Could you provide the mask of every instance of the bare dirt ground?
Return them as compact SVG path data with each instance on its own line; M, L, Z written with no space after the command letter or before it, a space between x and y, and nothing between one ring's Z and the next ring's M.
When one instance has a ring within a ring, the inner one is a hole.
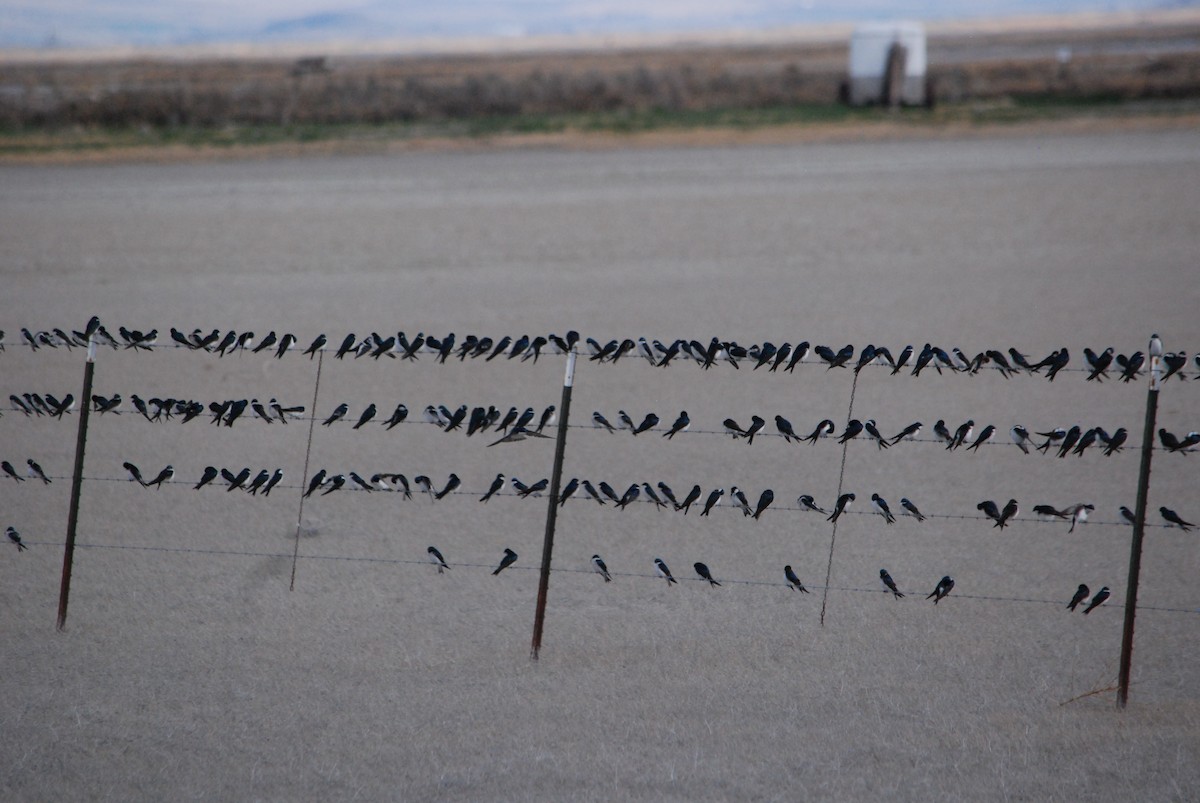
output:
M528 658L546 499L478 498L498 471L531 482L550 474L551 440L500 446L421 424L314 427L309 469L461 476L463 492L439 501L345 491L308 500L298 543L295 526L308 442L308 423L151 424L130 413L92 418L68 628L54 631L77 413L59 422L3 410L0 457L21 468L33 456L56 478L52 484L0 480L3 523L22 531L28 552L0 542L0 729L7 743L0 792L7 799L317 798L492 799L1194 799L1200 789L1200 701L1196 535L1156 526L1148 529L1130 708L1118 713L1110 690L1116 679L1129 540L1116 508L1134 503L1138 455L1024 456L1006 440L1010 425L1126 427L1140 445L1145 384L1058 378L947 375L831 370L811 361L790 374L681 364L660 370L628 357L614 366L580 363L570 422L586 425L593 410L672 418L687 408L697 431L673 438L570 428L565 473L623 489L632 481L776 491L776 505L755 522L724 505L705 519L634 503L624 512L575 499L561 509L542 660ZM1085 346L1135 351L1157 330L1171 349L1198 350L1200 137L1194 128L851 143L774 143L729 147L392 153L227 162L0 168L0 254L3 393L80 393L81 354L16 346L20 329L81 328L89 315L134 328L293 330L305 346L319 333L510 334L580 331L584 336L823 343L1018 348L1037 358L1066 345L1077 368ZM563 362L337 360L325 355L315 412L396 405L557 405ZM293 351L281 360L164 350L99 354L95 392L214 400L255 397L311 406L318 363ZM998 443L969 454L918 441L884 451L857 439L846 452L843 486L859 498L836 532L823 517L788 509L801 492L832 504L843 468L837 444L790 445L767 430L751 445L714 434L723 418L779 415L808 432L819 419L874 418L887 435L915 420L996 424ZM1156 452L1150 502L1197 517L1195 457ZM206 465L284 468L286 480L268 499L192 486ZM1200 428L1200 381L1165 387L1158 422L1176 434ZM1095 503L1093 519L1075 530L1035 520L1033 504ZM939 516L887 526L866 504L873 491ZM1063 608L1078 583L1111 586L1114 598L1086 617ZM125 460L151 474L171 462L181 482L150 491L123 482ZM979 500L1020 500L1018 519L1002 531L974 517ZM878 569L886 566L909 596L896 601L878 591ZM944 573L958 584L937 607L924 599ZM423 560L433 543L456 565L442 576ZM782 565L792 564L813 594L785 588ZM586 571L595 552L616 572L611 584ZM656 555L682 580L676 588L651 575ZM513 569L490 575L505 546L521 555ZM693 561L713 567L720 589L695 580Z

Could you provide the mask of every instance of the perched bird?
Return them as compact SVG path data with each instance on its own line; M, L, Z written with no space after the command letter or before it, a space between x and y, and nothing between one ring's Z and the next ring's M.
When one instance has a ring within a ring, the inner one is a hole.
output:
M731 486L730 491L730 496L732 503L742 511L744 516L748 516L752 515L747 497L737 486Z
M942 577L933 591L925 599L933 598L935 605L942 599L946 597L954 587L954 580L949 575Z
M969 439L974 429L974 420L968 420L958 427L946 449L951 450L956 449Z
M1126 506L1121 506L1119 510L1119 514L1122 520L1126 523L1132 525L1136 525L1136 514Z
M1077 523L1086 523L1089 513L1095 509L1094 505L1085 503L1078 503L1065 509L1064 512L1069 514L1072 522L1071 526L1067 532L1072 533Z
M874 419L869 419L862 424L864 429L870 437L876 441L878 450L887 449L889 446L887 439L883 438L878 429Z
M1031 441L1030 435L1027 429L1021 425L1014 425L1010 430L1010 436L1014 444L1025 454L1029 455L1029 445Z
M723 488L713 489L708 496L701 514L701 516L708 516L712 508L720 504L721 500L725 493Z
M633 434L636 435L651 429L659 423L659 417L652 412L646 415L641 424L636 427L633 431Z
M747 433L733 418L728 418L723 421L724 430L735 439L739 437L745 437Z
M50 484L51 480L46 475L41 466L31 458L27 458L27 476L30 478L39 479L45 484Z
M361 415L357 423L352 428L356 430L360 428L372 420L376 414L376 406L372 402L364 411Z
M1141 373L1141 369L1145 363L1145 355L1140 351L1136 351L1126 359L1123 355L1119 355L1116 359L1117 363L1122 367L1122 372L1120 378L1122 382L1127 383L1135 379Z
M720 586L720 583L714 579L708 566L701 562L694 563L694 568L696 572L702 579L706 580L710 583L710 587L715 587Z
M753 519L758 520L762 514L774 501L774 494L771 489L767 489L762 492L756 505L756 508L753 514Z
M606 504L590 481L585 479L580 483L585 492L593 499L598 502L602 507Z
M1083 602L1088 597L1090 590L1086 584L1080 584L1067 606L1068 610L1074 612L1079 604Z
M813 432L803 439L815 444L818 439L827 437L831 435L835 432L836 425L831 419L826 419L821 421L813 431Z
M129 480L138 482L141 486L145 487L147 483L144 480L138 467L130 462L124 462L123 467L127 470Z
M363 478L357 472L351 471L347 474L348 480L359 490L370 493L375 491L375 486ZM266 473L265 470L258 475L263 477ZM251 487L246 489L249 491L254 487L253 481Z
M919 510L915 504L906 498L902 497L900 502L904 515L909 515L915 518L919 522L923 522L926 518Z
M145 484L146 487L155 486L160 489L162 484L171 480L175 473L173 466L168 465L158 473L156 477Z
M914 349L912 345L906 345L897 358L893 366L892 375L895 375L905 367L912 356Z
M994 434L996 430L995 426L988 424L980 433L980 434L973 443L969 446L967 450L978 450L980 446L987 442Z
M686 516L690 508L699 498L702 492L701 487L696 483L682 502L676 505L676 511L682 510Z
M843 444L852 439L862 432L863 428L863 423L856 419L850 419L845 429L838 439L838 444Z
M690 419L686 411L681 411L678 417L664 436L672 440L674 435L682 431L686 431L690 426Z
M0 467L4 472L7 475L15 481L19 483L25 481L25 478L19 475L13 466L6 460L4 461L0 461Z
M999 509L994 501L990 500L986 500L977 504L977 509L983 512L989 518L995 522L997 527L1001 517Z
M827 511L816 504L812 495L804 494L797 497L797 502L801 508L822 514L827 514Z
M510 566L517 560L518 556L516 552L509 548L505 548L503 557L495 570L492 572L493 576L498 575L501 571Z
M789 587L793 590L797 590L805 593L809 593L808 589L806 589L793 570L791 565L784 566L785 578Z
M326 345L327 340L326 336L322 333L313 341L309 348L304 351L302 354L310 356L310 361L316 353Z
M1089 613L1094 609L1104 603L1111 595L1109 588L1105 585L1092 597L1087 606L1083 611L1085 615Z
M905 595L899 591L891 576L886 569L880 569L879 576L885 587L885 592L890 591L896 599L904 597Z
M617 503L617 508L624 509L639 497L641 492L640 488L637 483L632 483Z
M601 575L605 582L611 582L611 576L603 559L598 554L591 556L591 563L595 572Z
M1163 506L1159 508L1161 516L1165 520L1171 525L1177 526L1186 532L1197 525L1190 522L1185 521L1181 516L1171 509Z
M338 405L330 416L322 422L322 426L329 426L345 416L348 412L348 405L344 403Z
M613 488L606 481L601 481L598 485L600 491L614 503L620 503L621 499L615 492Z
M659 481L657 486L662 496L674 509L678 510L680 506L672 490L665 482Z
M204 470L201 479L194 487L194 489L199 489L211 482L219 475L219 470L212 466L207 466Z
M915 422L905 428L890 440L890 444L894 445L905 439L911 440L917 436L920 432L922 428L921 422Z
M848 506L856 497L854 493L845 493L840 496L837 501L833 513L826 519L835 523Z
M268 497L272 489L283 479L284 473L281 469L277 468L262 489L262 497Z
M435 494L435 499L440 500L451 493L461 485L461 480L455 473L450 473L447 483L443 489Z
M18 552L29 549L27 545L23 543L21 536L11 525L6 528L6 534L11 543L16 545Z
M943 419L939 419L934 426L934 434L939 440L947 444L947 448L950 448L954 442L954 435L949 432L948 428Z
M775 415L775 422L777 430L785 439L789 444L794 439L799 440L798 434L796 434L790 421L780 415Z
M666 504L658 495L652 486L647 482L643 482L641 488L642 493L659 509L666 506Z
M765 420L757 415L753 415L751 421L745 432L748 442L752 444L754 436L765 426Z
M1066 429L1060 428L1056 428L1049 432L1041 432L1035 433L1047 439L1044 443L1036 447L1041 452L1046 453L1055 444L1065 439L1068 433Z
M229 484L226 490L230 492L236 489L242 488L246 482L250 477L251 469L247 467L241 470L237 475L233 475L232 472L222 469L222 476ZM335 490L342 486L338 485L331 490ZM342 483L345 481L343 476Z
M1019 505L1015 499L1009 499L994 526L1002 529L1006 526L1010 519L1017 515L1019 509Z
M384 423L388 431L406 419L409 411L405 404L401 403L397 405L391 416Z
M666 564L660 557L656 557L654 561L657 576L667 579L668 585L677 584L677 583Z
M430 562L436 565L438 573L441 574L446 570L451 568L445 560L441 552L436 547L431 545L427 549L428 558Z
M592 415L593 426L597 428L603 428L610 432L615 432L615 428L613 426L599 411L595 411Z
M873 507L885 520L886 524L894 524L896 520L894 515L891 512L887 502L877 493L873 493L871 498Z
M310 496L320 487L324 484L326 477L326 469L321 469L313 476L304 495L302 495L306 498Z
M572 478L561 490L558 504L560 508L578 491L580 486L578 478Z

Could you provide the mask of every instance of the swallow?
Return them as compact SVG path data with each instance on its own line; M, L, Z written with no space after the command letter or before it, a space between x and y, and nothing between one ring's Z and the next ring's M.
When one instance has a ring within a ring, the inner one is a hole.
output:
M1181 529L1186 532L1196 525L1183 519L1174 511L1164 506L1159 508L1161 517L1171 525L1177 526Z
M770 489L765 489L759 497L753 516L754 520L758 520L762 514L774 501L774 492Z
M674 509L678 510L680 506L678 501L675 496L672 489L664 482L661 481L656 484L662 496Z
M392 414L387 420L383 422L387 430L390 430L397 425L403 422L407 418L409 410L404 403L399 403Z
M1051 355L1046 376L1048 380L1052 382L1059 371L1069 363L1069 351L1065 347Z
M765 420L757 415L752 415L751 424L746 428L745 432L748 442L752 444L754 436L765 426Z
M1136 518L1135 513L1125 506L1121 506L1119 510L1119 515L1124 522L1130 525L1136 525Z
M168 465L153 479L145 483L146 487L154 486L160 489L162 484L171 480L175 473L173 466Z
M517 560L518 556L516 552L509 548L505 548L503 557L497 567L492 573L493 576L498 575L501 571L510 566Z
M348 412L348 405L344 403L338 405L330 416L326 420L322 422L322 426L329 426L344 417Z
M837 367L845 367L847 362L854 356L854 347L851 345L847 345L834 354L831 349L821 346L815 347L814 350L818 355L828 363L827 370Z
M926 343L915 361L911 375L918 378L920 374L934 359L935 353L931 344ZM941 369L937 363L933 363L933 367L941 374Z
M580 487L579 478L572 478L561 490L558 502L559 507L565 506L566 501L576 494Z
M1071 453L1081 457L1083 452L1101 438L1102 428L1089 428L1079 439Z
M1108 370L1114 358L1114 349L1111 346L1098 355L1089 348L1084 348L1084 356L1090 367L1091 371L1087 377L1087 381L1095 380L1101 383L1107 375Z
M1119 378L1123 383L1127 383L1138 377L1145 362L1145 355L1140 351L1136 351L1127 358L1123 355L1118 355L1116 361L1123 370Z
M838 444L845 444L848 440L852 439L862 432L863 428L863 423L856 419L850 419L845 429L838 439Z
M296 342L296 337L290 333L286 333L279 339L279 343L275 353L275 359L281 359L283 355L293 347Z
M25 481L25 478L20 476L10 462L6 461L0 461L0 469L2 469L6 475L10 476L15 481L19 483Z
M1179 440L1175 435L1161 427L1158 432L1160 442L1164 448L1172 452L1178 452L1183 451L1183 446Z
M443 574L445 570L449 570L451 568L445 560L441 552L433 545L427 547L427 553L429 561L437 567L438 574ZM499 572L498 568L494 574Z
M519 491L519 495L523 498L531 496L536 497L540 497L547 488L549 484L549 479L543 478L528 486L523 486Z
M871 498L873 507L885 520L886 524L894 524L896 520L894 515L891 512L887 502L877 493L873 493Z
M375 417L377 410L375 404L371 403L364 411L361 415L357 423L353 427L353 429L357 430L369 422ZM330 423L328 420L326 423Z
M1087 584L1080 584L1067 606L1068 611L1074 612L1079 604L1088 598L1090 592Z
M270 472L266 469L262 469L245 489L251 495L257 495L258 490L265 484L270 477Z
M826 519L835 523L848 506L856 497L854 493L845 493L840 496L837 501L833 513Z
M514 426L507 434L486 446L491 447L502 443L506 443L522 441L530 437L546 439L550 438L550 436L527 429L523 426Z
M1067 430L1062 428L1056 428L1049 432L1038 432L1036 434L1047 439L1044 443L1036 447L1040 451L1044 453L1067 437Z
M712 491L707 498L701 516L708 516L711 510L720 504L721 500L725 493L724 488L719 488Z
M828 437L834 433L836 428L834 423L831 419L826 419L821 421L813 431L806 437L802 439L812 443L816 443L818 439Z
M51 480L47 477L42 468L38 463L31 458L27 458L27 477L34 478L42 480L44 484L50 484Z
M796 434L790 421L780 415L775 415L775 423L777 431L784 437L787 442L791 443L794 440L799 441L799 436Z
M324 484L326 477L326 473L325 469L321 469L313 476L303 497L306 498L312 495L318 488Z
M605 582L611 582L611 577L604 560L603 560L598 554L591 556L591 564L594 571L602 576Z
M714 579L708 566L701 562L694 563L694 568L696 572L702 579L706 580L710 583L710 587L716 587L722 585Z
M659 419L657 415L652 412L646 415L641 424L636 427L633 431L633 435L636 435L651 429L659 423Z
M955 585L954 581L951 577L947 575L940 580L932 593L927 595L926 599L933 598L935 605L949 594Z
M809 351L809 345L808 341L802 341L793 348L787 365L784 370L789 373L793 372L796 365L804 361Z
M739 437L745 437L747 434L745 430L732 418L728 418L723 421L723 425L727 434L730 434L735 440Z
M1086 523L1089 513L1095 509L1093 504L1079 503L1066 508L1064 512L1070 515L1072 523L1068 533L1072 533L1077 523Z
M14 409L22 412L25 416L29 417L37 411L15 394L10 394L9 399Z
M744 493L736 486L731 486L730 491L730 497L733 504L742 511L744 516L748 516L752 515L748 500Z
M682 510L685 516L690 509L691 505L695 503L699 498L702 492L701 487L697 484L695 484L682 503L678 503L675 507L676 511Z
M1087 606L1083 611L1085 615L1105 602L1111 595L1109 588L1105 585L1092 597Z
M947 448L950 448L954 441L954 435L950 433L943 419L939 419L934 426L934 434L939 440L947 444Z
M998 523L1000 521L1001 515L999 509L993 500L986 500L977 504L977 509L981 511L990 519Z
M1067 432L1059 446L1058 457L1063 459L1081 438L1082 434L1082 430L1080 426L1074 424Z
M16 545L18 552L20 552L28 549L28 545L24 544L20 535L11 525L6 528L6 534L11 543Z
M281 469L277 468L262 489L262 495L265 497L269 496L272 489L283 479L284 473Z
M885 592L890 591L896 599L903 598L905 595L899 591L891 576L886 569L881 569L879 573L880 578L885 587Z
M447 483L442 490L436 493L434 497L436 500L440 500L451 493L461 485L461 480L455 473L450 473Z
M903 440L911 440L919 434L922 428L922 422L914 422L890 439L890 444L894 445Z
M1028 430L1023 425L1014 425L1010 430L1010 437L1013 443L1025 454L1029 455L1029 447L1031 440Z
M242 487L250 477L251 469L247 467L243 468L236 476L226 469L222 469L221 475L229 484L226 491L229 492Z
M958 427L951 440L946 447L947 450L953 450L959 447L970 438L974 428L974 421L970 419Z
M973 450L977 451L979 447L991 439L997 429L994 426L989 424L982 430L976 439L967 449L968 451Z
M602 506L606 504L590 481L585 479L580 483L585 492L590 497L596 501Z
M666 504L658 495L652 486L650 486L648 482L643 482L641 486L641 491L650 501L654 503L657 509L659 509L666 506Z
M656 557L654 560L655 569L658 576L666 579L669 585L677 583L666 564L660 557Z
M388 475L392 482L398 486L406 500L411 500L412 496L408 480L403 474L395 473L395 474Z
M593 426L597 428L601 428L605 429L609 432L615 432L615 428L613 426L599 411L595 411L592 415Z
M1167 369L1162 379L1164 382L1172 376L1178 374L1179 380L1185 380L1186 376L1181 370L1187 365L1187 356L1186 352L1169 352L1162 355L1162 360Z
M901 497L900 504L903 510L903 514L913 516L918 522L922 522L926 520L926 518L919 510L916 505L907 498Z
M804 586L795 573L791 565L785 565L784 569L785 577L788 587L795 591L799 591L805 593L811 593Z
M219 471L214 466L207 466L204 470L201 479L194 487L194 489L199 489L211 482L219 475Z
M145 487L147 483L143 479L138 467L130 462L124 462L123 466L127 471L129 480L138 482L141 486Z
M892 370L891 375L896 375L907 366L908 362L911 358L914 350L912 345L906 345L901 351L900 355L894 360L889 360Z
M641 491L637 483L632 483L617 503L617 508L624 510L628 505L637 499L640 495Z
M889 444L887 440L881 436L874 419L869 419L863 423L863 427L869 436L876 441L879 450L889 448Z
M555 405L549 405L543 412L535 431L540 434L545 427L554 424L557 419Z
M310 361L316 353L326 345L327 340L326 335L322 333L313 341L309 348L304 351L303 354L310 356Z
M813 496L805 494L798 497L797 502L802 509L810 510L822 514L827 514L827 511L816 504L814 500Z
M876 348L873 344L869 344L861 350L860 355L854 370L855 375L859 374L862 368L874 361L877 356Z

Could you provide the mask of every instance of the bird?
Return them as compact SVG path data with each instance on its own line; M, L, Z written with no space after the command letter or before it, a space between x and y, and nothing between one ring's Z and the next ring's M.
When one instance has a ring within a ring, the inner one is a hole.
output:
M199 489L211 482L219 475L219 470L212 466L207 466L204 470L201 479L194 487L194 489Z
M1119 514L1122 520L1126 523L1132 525L1136 524L1136 517L1135 513L1125 506L1121 506L1119 510Z
M1030 435L1027 429L1021 425L1014 425L1010 430L1010 437L1014 444L1025 454L1029 455L1029 445L1031 441Z
M775 422L777 430L785 439L789 444L794 439L799 440L799 436L796 434L790 421L780 415L775 415Z
M521 487L518 491L519 495L523 498L531 496L540 497L547 488L549 484L549 478L543 478L530 485Z
M1168 526L1173 525L1180 527L1183 531L1188 532L1191 528L1197 525L1186 521L1178 514L1175 511L1162 505L1159 509L1162 518L1168 522Z
M1092 597L1087 606L1083 611L1085 615L1089 613L1094 609L1104 603L1111 595L1109 588L1105 585Z
M673 491L665 482L659 481L657 486L662 496L674 509L678 510L680 505Z
M997 522L997 527L1001 517L999 509L994 501L990 500L986 500L977 504L977 509L983 512L989 518Z
M994 526L1003 529L1007 524L1010 519L1017 515L1019 509L1019 505L1015 499L1009 499Z
M791 565L785 565L784 569L786 582L790 588L795 591L797 590L804 593L811 593L804 586L795 573Z
M451 568L445 560L441 552L434 546L431 545L427 547L428 558L430 562L436 565L438 573L441 574L446 570Z
M637 483L633 483L628 487L626 491L621 497L617 504L617 508L624 510L628 505L634 501L640 496L641 490Z
M883 438L878 429L874 419L869 419L862 424L864 429L870 437L876 441L878 450L889 448L889 444L887 439Z
M730 491L730 496L732 503L742 511L744 516L748 516L752 515L747 497L743 491L736 486L731 486Z
M577 492L580 486L578 478L572 478L561 490L558 504L560 508Z
M175 471L172 465L168 465L158 473L155 478L145 483L146 487L153 486L160 489L164 482L168 482L173 478Z
M885 592L890 591L896 599L906 596L898 590L897 586L889 573L886 569L880 569L879 576L885 587Z
M821 421L813 431L806 437L801 439L815 444L818 439L830 436L835 432L836 425L831 419L826 419Z
M751 424L746 428L745 432L748 442L752 444L754 436L765 426L765 420L757 415L752 415Z
M309 348L304 351L302 354L310 356L310 361L316 353L326 345L327 340L326 335L322 333L313 341Z
M598 502L602 506L606 505L593 484L588 480L584 479L580 483L586 493L593 499Z
M892 375L896 375L901 370L906 367L907 364L912 355L914 350L912 345L906 345L898 357L897 357L893 366Z
M903 515L909 515L917 519L918 522L923 522L926 518L919 510L915 504L907 498L901 497L900 504L903 510Z
M4 461L0 461L0 468L15 481L19 483L25 481L25 478L18 474L13 466L6 460Z
M557 419L555 405L549 405L544 410L535 431L540 434L547 426L552 425ZM447 428L451 430L455 426L452 421L452 426Z
M1074 612L1079 604L1083 602L1088 596L1090 592L1089 587L1085 584L1080 584L1067 606L1068 610Z
M461 480L455 473L450 473L447 483L442 490L436 493L434 499L440 500L451 493L461 485Z
M980 433L980 434L973 443L969 446L967 450L978 450L980 446L987 442L994 434L996 430L995 426L988 424Z
M1113 361L1114 355L1114 349L1110 347L1098 355L1089 348L1084 349L1085 358L1092 370L1087 377L1087 381L1095 380L1102 383L1104 376L1106 378L1109 367Z
M723 488L713 489L708 496L701 514L701 516L708 516L712 508L720 504L721 500L725 493Z
M600 491L613 502L619 504L621 500L612 487L606 481L601 481L598 485Z
M674 435L680 432L685 431L689 428L691 423L687 411L683 410L669 429L663 436L672 439Z
M1177 374L1180 380L1186 380L1186 375L1181 371L1187 365L1187 356L1186 352L1169 352L1162 355L1162 360L1167 369L1162 378L1164 382L1172 376Z
M17 530L11 526L6 527L6 535L11 542L16 545L18 552L20 552L28 549L27 545L23 543L21 536Z
M846 493L839 496L833 512L826 520L836 522L850 503L854 501L856 497L854 493Z
M549 439L550 436L527 429L523 426L518 425L513 427L509 432L497 440L486 445L490 447L503 443L508 443L522 441L531 437L536 438Z
M595 572L601 575L605 582L611 582L611 576L603 559L597 554L596 554L591 557L591 563Z
M894 524L896 520L895 517L891 512L887 502L877 493L873 493L871 498L873 506L876 510L885 520L886 524Z
M696 572L702 579L706 580L710 583L710 587L716 587L722 585L714 579L708 566L701 562L694 563L694 568Z
M356 430L360 428L372 420L376 414L376 405L372 403L364 410L357 423L352 428Z
M28 477L42 480L44 484L50 484L51 480L45 473L40 465L31 458L27 458L27 475Z
M739 437L745 437L747 433L733 418L727 418L722 422L726 432L736 439Z
M303 496L306 498L310 496L324 483L326 476L326 469L321 469L313 476L306 491Z
M1089 512L1095 510L1094 505L1085 503L1077 503L1065 509L1063 512L1069 514L1072 522L1071 526L1067 532L1072 533L1077 523L1086 523Z
M774 501L774 493L771 489L767 489L762 492L756 505L756 508L753 514L753 519L758 520L762 514Z
M603 428L610 432L615 432L615 428L613 426L599 411L595 411L592 415L593 426L597 428Z
M636 427L633 431L634 436L651 429L659 423L659 417L652 412L646 415L641 424Z
M804 494L797 497L797 502L802 509L810 510L822 514L827 514L827 511L816 504L812 495Z
M262 489L262 493L263 497L267 497L275 486L283 479L284 473L281 469L277 468Z
M643 482L641 488L642 493L645 494L648 499L655 504L657 510L666 506L666 504L658 495L652 486L647 482Z
M915 438L920 432L922 428L922 422L915 422L905 428L890 440L890 444L894 445L903 440Z
M661 557L656 557L654 560L655 569L658 576L666 579L669 586L670 584L678 584L666 564Z
M243 487L245 483L250 477L251 469L247 467L241 470L236 476L227 470L222 469L222 476L229 484L226 490L230 492L236 489ZM329 492L342 486L338 485ZM341 482L344 483L344 477Z
M493 576L497 575L506 568L512 565L517 560L518 556L516 552L509 548L505 548L504 555L497 567L492 573Z
M933 598L935 605L943 598L947 596L953 588L955 584L953 579L948 575L942 577L933 591L925 599Z
M137 482L144 487L148 484L144 480L138 467L130 462L124 462L123 466L127 471L129 480Z
M388 431L406 419L409 411L405 404L401 403L397 405L391 416L383 423Z
M690 509L691 505L695 503L699 498L702 492L701 487L696 483L685 498L683 502L676 504L676 511L682 510L685 516Z
M1141 369L1145 363L1145 354L1140 351L1136 351L1127 358L1123 355L1118 355L1115 360L1122 369L1122 372L1119 378L1123 383L1127 383L1135 379L1141 373Z
M946 443L948 449L954 443L954 435L950 433L943 419L939 419L934 426L934 434L939 440Z
M850 419L845 429L838 439L838 444L843 444L857 436L863 429L863 423L856 419Z
M951 450L956 449L969 439L974 429L974 420L968 420L958 427L951 440L947 445L947 450Z
M363 478L356 472L350 471L347 476L350 482L360 490L370 493L376 490L375 486ZM264 476L267 472L264 470L259 476ZM254 487L253 481L251 487L246 489L249 491Z
M348 405L344 403L338 405L330 416L322 422L322 426L329 426L345 416L348 412Z

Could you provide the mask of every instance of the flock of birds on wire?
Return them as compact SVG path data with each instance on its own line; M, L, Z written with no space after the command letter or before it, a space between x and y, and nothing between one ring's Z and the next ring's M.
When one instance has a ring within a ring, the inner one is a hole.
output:
M971 357L957 347L949 350L927 343L919 350L908 344L895 357L887 347L870 344L857 351L852 344L836 349L807 342L774 344L766 341L747 346L712 336L707 344L695 339L677 339L669 344L644 338L600 341L590 337L581 340L579 333L491 337L469 334L459 340L453 332L441 337L420 333L410 338L402 331L384 336L376 332L364 337L347 333L336 348L323 332L305 348L293 333L278 335L273 330L259 340L253 331L194 330L187 334L171 326L169 346L225 356L241 352L269 352L279 359L294 349L309 357L332 350L336 358L388 358L414 361L425 355L442 364L452 357L491 360L501 358L537 361L544 352L562 354L583 349L591 361L615 363L630 354L660 368L679 358L691 360L706 370L724 362L737 369L744 365L789 373L812 353L830 368L852 368L856 373L869 364L889 365L893 376L910 367L914 377L928 368L941 372L975 374L988 365L1006 378L1022 373L1039 374L1043 370L1050 381L1071 362L1068 348L1057 348L1044 358L1034 361L1016 349L986 349ZM158 329L132 330L120 325L116 338L94 315L82 331L21 329L22 344L32 349L86 346L90 340L116 349L151 350L160 344ZM1111 370L1119 370L1119 378L1126 383L1139 377L1146 365L1145 353L1118 354L1110 347L1098 352L1084 348L1088 381L1103 381ZM1187 352L1164 353L1164 380L1173 376L1186 380ZM1195 367L1200 372L1200 354L1195 354ZM0 351L4 348L4 332L0 330Z

